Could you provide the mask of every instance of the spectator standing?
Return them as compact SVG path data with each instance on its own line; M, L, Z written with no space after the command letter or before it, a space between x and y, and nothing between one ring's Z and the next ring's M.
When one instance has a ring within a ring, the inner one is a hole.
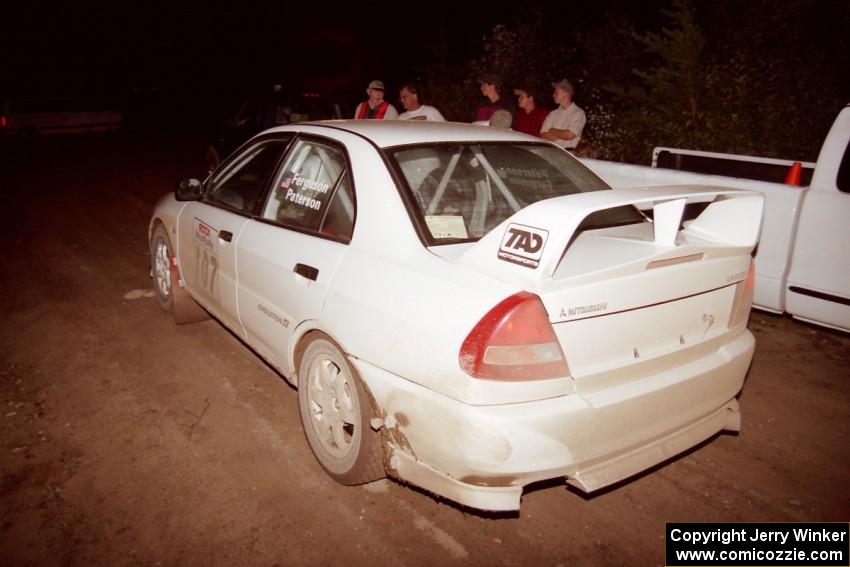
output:
M572 85L567 79L562 79L553 83L553 99L559 106L548 114L541 128L541 137L548 140L565 149L574 149L580 142L582 131L586 123L586 116L584 111L571 101L575 91Z
M548 114L548 110L536 104L535 99L536 90L532 88L527 84L520 84L519 88L514 89L514 94L517 96L518 108L514 115L513 129L517 131L529 134L533 136L540 136L543 123Z
M384 100L384 83L380 80L372 80L367 87L366 92L368 96L367 100L360 103L355 110L354 118L359 119L394 119L398 118L398 113L394 106Z
M513 114L515 110L511 101L506 99L501 96L502 82L500 77L490 74L482 78L479 82L481 93L488 99L477 108L475 119L476 122L489 122L495 112L501 109L504 109Z
M405 82L400 89L400 99L405 111L399 117L400 120L411 120L446 121L440 112L435 107L421 104L419 100L419 90L416 84L412 82Z

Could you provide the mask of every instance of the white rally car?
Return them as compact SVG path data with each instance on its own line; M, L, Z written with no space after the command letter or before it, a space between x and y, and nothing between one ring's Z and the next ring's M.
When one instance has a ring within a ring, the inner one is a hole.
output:
M342 484L366 483L388 474L465 505L486 510L518 510L524 485L556 477L589 492L653 466L723 430L739 430L738 395L754 350L754 338L746 328L754 284L751 256L761 224L762 195L746 191L701 187L613 190L567 152L543 141L501 129L446 123L338 121L274 127L246 143L203 182L187 180L157 205L150 226L152 274L160 305L183 323L212 314L297 386L301 420L311 449L326 472Z

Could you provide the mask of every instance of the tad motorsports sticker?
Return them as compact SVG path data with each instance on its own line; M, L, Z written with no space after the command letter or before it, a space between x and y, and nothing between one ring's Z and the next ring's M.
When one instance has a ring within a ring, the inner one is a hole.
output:
M498 257L502 260L518 264L535 270L539 265L548 235L548 230L512 223L507 227L502 239L498 254Z

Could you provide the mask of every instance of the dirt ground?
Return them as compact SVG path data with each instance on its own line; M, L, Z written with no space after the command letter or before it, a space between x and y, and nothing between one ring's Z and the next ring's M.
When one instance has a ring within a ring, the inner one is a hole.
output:
M0 189L3 199L0 336L0 564L217 565L366 564L410 566L440 564L522 565L662 565L664 524L669 521L847 521L850 517L850 337L775 316L754 312L750 324L759 344L742 396L743 430L739 435L721 435L679 458L608 490L587 497L555 481L527 490L518 515L486 515L456 507L389 480L358 487L342 487L328 479L312 456L300 428L295 390L214 320L178 328L158 307L149 290L146 224L157 197L173 189L176 179L201 172L202 143L189 137L122 137L32 141L0 147Z

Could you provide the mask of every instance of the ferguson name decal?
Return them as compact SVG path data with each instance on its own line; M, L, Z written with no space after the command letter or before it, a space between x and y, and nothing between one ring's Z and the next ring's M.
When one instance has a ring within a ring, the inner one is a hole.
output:
M542 229L511 223L505 231L498 254L500 259L534 269L538 267L548 235L548 231Z

